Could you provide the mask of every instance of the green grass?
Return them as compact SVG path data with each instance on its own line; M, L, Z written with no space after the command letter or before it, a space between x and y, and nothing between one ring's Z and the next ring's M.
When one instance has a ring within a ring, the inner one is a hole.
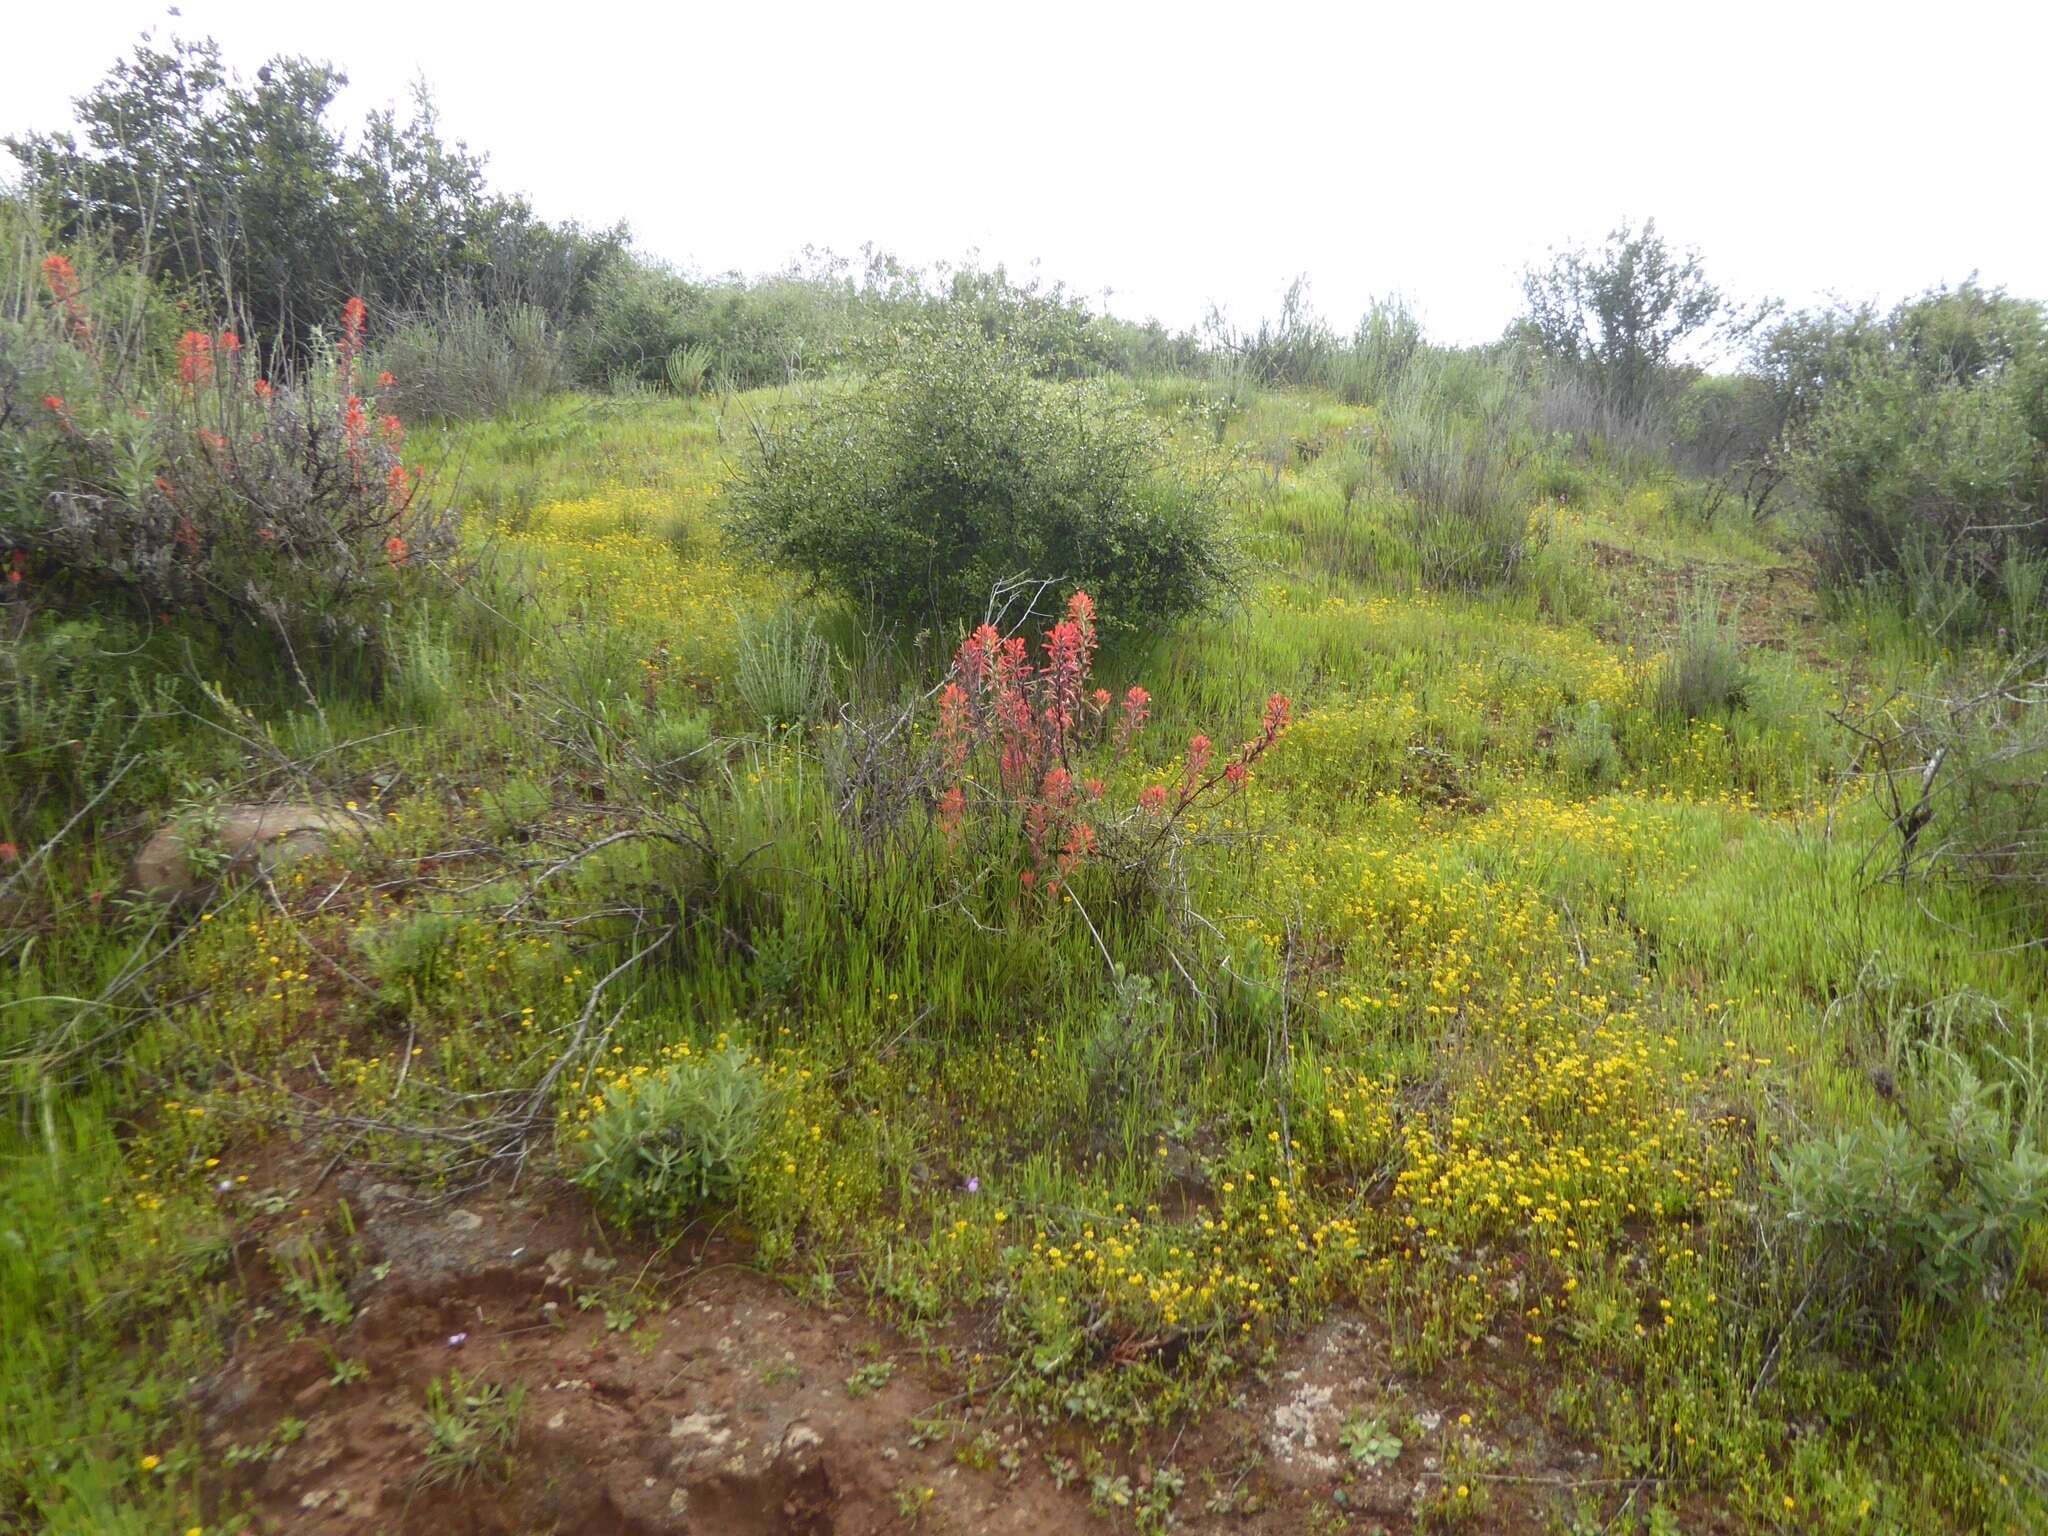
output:
M921 803L885 826L850 817L836 725L766 737L733 677L741 621L806 599L724 554L715 523L724 452L751 401L559 398L521 418L431 434L514 605L474 593L420 619L406 685L378 699L251 703L267 730L384 819L339 899L318 867L160 931L163 1007L103 1040L71 998L97 997L147 928L84 895L114 887L115 850L78 851L48 877L55 936L10 950L0 1027L17 1099L0 1227L0 1513L63 1531L182 1528L205 1480L179 1393L204 1344L225 1210L212 1185L261 1139L279 1080L317 1050L340 1101L428 1119L456 1093L534 1084L577 1031L593 986L619 966L597 1081L551 1094L561 1168L580 1168L589 1116L682 1059L736 1046L771 1088L732 1197L764 1264L934 1341L948 1317L983 1315L1001 1351L962 1374L1107 1449L1225 1398L1334 1305L1385 1323L1401 1368L1488 1371L1603 1448L1604 1476L1657 1478L1675 1503L1782 1530L2023 1529L2044 1517L2048 1253L2036 1231L2003 1295L1952 1308L1904 1297L1885 1346L1809 1323L1773 1192L1772 1147L1885 1112L1872 1083L1940 1028L1995 1067L1994 1039L1945 1020L1967 995L2025 1031L2048 1002L2022 929L1967 890L1873 884L1862 856L1884 833L1870 805L1827 806L1849 748L1825 717L1921 659L1845 617L1748 651L1745 697L1694 719L1658 706L1657 681L1678 610L1634 617L1699 575L1763 602L1797 552L1768 531L1687 523L1666 486L1579 467L1583 496L1535 518L1523 576L1496 590L1429 591L1387 466L1345 439L1375 416L1318 395L1261 395L1217 437L1185 380L1144 385L1189 455L1236 456L1241 523L1267 565L1240 612L1115 647L1097 666L1104 686L1149 688L1154 721L1104 791L1112 804L1172 775L1191 733L1245 740L1268 693L1288 693L1298 721L1188 855L1184 893L1137 896L1084 865L1064 903L1026 893L1013 840L935 835ZM935 681L946 646L905 643L845 675L874 706ZM360 1148L433 1182L466 1174L459 1149L390 1135ZM1590 704L1614 738L1613 779L1590 784L1564 747ZM331 1275L310 1255L298 1275L313 1327L338 1326ZM664 775L642 743L686 735L702 766ZM346 1045L367 1023L418 1039L417 1058ZM1400 1455L1395 1424L1360 1418L1359 1457ZM1173 1355L1105 1353L1098 1340L1183 1340ZM852 652L855 617L813 606L821 631ZM370 995L336 984L333 954L374 974Z

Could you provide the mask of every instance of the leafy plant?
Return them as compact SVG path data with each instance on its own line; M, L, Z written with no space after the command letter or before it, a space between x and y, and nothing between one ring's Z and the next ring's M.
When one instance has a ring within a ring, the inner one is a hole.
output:
M422 1482L462 1486L482 1476L509 1476L527 1389L521 1384L506 1388L454 1371L430 1381L426 1390L423 1423L426 1438Z
M1404 1442L1391 1432L1379 1416L1367 1416L1360 1410L1348 1417L1340 1431L1340 1441L1353 1460L1370 1469L1391 1464L1400 1457Z
M689 1059L607 1088L603 1107L593 1115L576 1178L617 1216L657 1222L685 1217L703 1206L736 1198L761 1131L770 1091L757 1065L736 1049L707 1056Z
M894 1362L876 1359L857 1368L846 1378L845 1389L848 1396L854 1398L864 1397L879 1391L892 1379L895 1369Z
M983 613L993 591L1022 577L1087 587L1134 629L1156 624L1217 601L1235 580L1236 560L1225 529L1218 482L1174 472L1158 434L1126 396L1101 385L1050 385L1034 380L1014 347L953 324L927 323L877 360L863 388L817 388L782 420L760 421L728 498L728 527L743 546L913 627L959 624Z
M1861 1126L1803 1139L1774 1160L1790 1222L1806 1231L1825 1272L1845 1291L1872 1305L1895 1303L1906 1288L1953 1304L2001 1288L2012 1271L2022 1234L2048 1211L2048 1158L2035 1145L2029 1128L2015 1125L1997 1091L1957 1054L1942 1051L1919 1081L1909 1084L1896 1113L1874 1117Z

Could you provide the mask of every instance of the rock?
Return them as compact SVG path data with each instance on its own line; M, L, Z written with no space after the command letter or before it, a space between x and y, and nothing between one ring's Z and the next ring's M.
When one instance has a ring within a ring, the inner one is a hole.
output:
M136 856L131 885L145 893L168 899L184 898L210 881L194 870L195 852L217 860L220 873L274 872L307 855L327 849L338 840L361 838L368 824L365 818L341 808L298 802L268 804L229 803L205 818L183 818L160 829Z

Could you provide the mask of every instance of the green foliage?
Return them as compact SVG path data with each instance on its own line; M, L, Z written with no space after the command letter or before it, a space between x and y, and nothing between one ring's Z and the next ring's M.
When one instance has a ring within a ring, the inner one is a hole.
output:
M449 292L431 304L391 323L372 354L371 375L391 374L395 382L382 391L386 406L411 420L439 420L476 418L533 408L566 382L563 337L543 309L526 303L491 309L471 295Z
M1346 1420L1340 1431L1340 1440L1352 1460L1370 1469L1392 1464L1399 1458L1404 1447L1402 1439L1390 1431L1382 1418L1355 1411Z
M606 1089L603 1108L592 1116L577 1179L618 1218L663 1224L687 1218L705 1206L730 1202L737 1198L763 1128L772 1095L757 1065L735 1049L674 1063Z
M1921 1081L1909 1084L1898 1107L1857 1126L1796 1142L1774 1164L1784 1187L1787 1219L1806 1230L1826 1275L1866 1305L1894 1305L1908 1287L1953 1305L2002 1289L2013 1269L2022 1235L2048 1211L2048 1157L2035 1147L2030 1128L2015 1124L2002 1097L1960 1057L1943 1052Z
M1446 590L1479 590L1513 583L1522 573L1530 548L1528 493L1498 428L1472 426L1426 399L1404 400L1388 422L1388 448L1393 478L1406 499L1412 539L1425 585Z
M461 920L448 913L417 910L366 933L360 942L373 973L380 984L380 996L389 1005L402 1006L432 995L458 963L453 950Z
M4 141L21 164L28 193L57 218L66 241L94 230L114 240L120 253L203 295L205 309L232 303L256 336L305 357L317 331L352 294L399 311L459 284L469 286L489 307L536 304L558 322L579 312L587 283L622 252L622 237L545 224L522 202L487 189L481 157L443 139L432 102L421 88L408 121L374 110L352 143L327 115L346 78L336 68L297 57L274 57L251 82L231 72L214 42L171 39L160 48L147 36L75 105L83 134L29 134Z
M748 550L843 592L887 618L915 626L960 624L980 615L997 585L1024 578L1086 588L1116 621L1145 629L1219 600L1235 576L1217 485L1174 473L1158 434L1126 396L1100 385L1051 385L1034 381L1016 350L954 325L918 327L861 389L818 389L780 421L761 423L728 497L728 528Z
M526 1394L524 1384L507 1388L455 1371L427 1383L422 1426L425 1436L421 1482L461 1487L484 1477L509 1478Z
M553 808L551 798L543 787L529 779L513 779L483 794L480 804L486 830L493 839L502 842L527 835L541 824Z
M1724 315L1722 295L1707 280L1697 251L1675 252L1657 231L1653 218L1637 229L1624 221L1595 253L1579 247L1554 253L1549 267L1524 273L1528 324L1545 353L1563 368L1581 371L1597 381L1603 395L1625 414L1653 404L1668 386L1667 370L1682 347Z
M97 316L68 265L53 269L40 303L18 319L0 318L0 543L15 553L14 585L72 612L120 606L147 623L173 617L221 637L258 632L244 659L252 668L273 659L266 647L282 646L286 664L302 674L316 656L344 649L380 662L390 613L427 565L457 559L457 520L402 467L402 426L378 420L377 400L361 394L360 362L343 349L289 386L259 379L234 333L188 333L176 368L160 377L102 342Z
M811 617L789 608L763 615L741 617L733 676L734 688L763 729L801 728L815 722L824 706L831 683L832 651Z
M108 786L117 772L126 775L126 789L142 797L165 794L176 771L170 755L170 724L181 698L177 682L154 669L144 654L146 633L118 620L35 613L26 603L0 603L0 788L8 808L0 814L0 835L28 833L30 818L41 804L77 806Z
M1612 727L1599 701L1589 699L1562 723L1557 740L1556 751L1559 765L1571 783L1580 788L1596 792L1610 788L1618 782L1621 770L1621 758Z
M2048 310L1967 286L1902 305L1887 321L1881 342L1868 342L1853 355L1840 379L1821 392L1801 430L1794 468L1823 520L1816 541L1823 577L1838 590L1870 584L1894 596L1922 627L1934 634L1968 636L1994 627L2009 604L2003 584L2011 559L2033 560L2048 548Z
M1735 617L1723 611L1722 591L1710 581L1696 582L1668 652L1656 676L1654 700L1657 710L1668 716L1689 719L1730 711L1745 703L1752 681Z

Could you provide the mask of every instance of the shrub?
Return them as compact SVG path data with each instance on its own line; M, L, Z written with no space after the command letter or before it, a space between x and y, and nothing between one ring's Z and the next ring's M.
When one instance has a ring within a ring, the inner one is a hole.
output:
M1351 405L1377 405L1390 400L1399 389L1410 366L1425 350L1420 322L1400 301L1379 301L1365 315L1348 343L1333 347L1322 359L1319 381Z
M1008 344L952 325L919 326L860 389L822 388L779 423L762 422L728 497L728 528L740 543L764 558L833 587L891 619L916 625L961 623L981 614L999 584L1028 578L1089 587L1131 627L1149 627L1216 601L1235 580L1235 553L1225 532L1218 484L1170 474L1163 443L1133 402L1103 386L1036 382Z
M1649 219L1637 230L1625 221L1596 253L1577 248L1554 253L1549 267L1524 272L1527 324L1544 350L1559 366L1594 381L1601 396L1626 418L1654 404L1674 383L1673 360L1685 343L1727 315L1721 295L1706 279L1698 252L1675 252Z
M381 404L404 416L423 419L478 418L536 405L565 382L562 339L540 308L522 305L492 310L469 298L450 294L437 306L400 319L374 353L373 376L390 374L395 382L382 391Z
M831 679L832 652L811 618L785 608L764 616L747 616L740 620L733 674L734 688L764 729L807 726L817 718L824 705Z
M1655 705L1661 714L1689 719L1738 708L1747 698L1750 676L1735 618L1723 614L1720 591L1711 582L1696 582L1655 683Z
M1790 1221L1806 1230L1822 1269L1845 1293L1869 1305L1887 1305L1908 1288L1953 1304L2002 1287L2012 1271L2022 1235L2048 1211L2048 1162L2025 1129L2014 1127L1992 1088L1952 1053L1943 1052L1921 1081L1908 1085L1896 1115L1798 1143L1775 1161Z
M1556 754L1559 766L1574 786L1596 791L1611 787L1619 780L1621 765L1620 755L1612 728L1598 700L1589 700L1562 725L1557 740Z
M709 715L702 711L658 708L644 712L640 720L637 747L646 762L646 770L663 782L673 783L698 777L712 764L711 748L714 740Z
M401 461L404 430L396 416L382 411L361 363L364 307L353 300L325 365L287 384L260 378L235 332L186 331L173 369L160 386L108 356L79 304L75 272L60 254L44 261L49 304L23 321L0 321L0 546L12 550L13 585L41 590L63 607L81 607L124 598L145 621L177 617L227 632L257 628L285 644L295 669L318 650L346 645L380 657L387 613L422 567L450 560L457 550L457 522Z
M645 1076L630 1077L605 1090L603 1106L592 1116L577 1179L619 1218L661 1222L685 1218L704 1206L735 1200L762 1131L771 1093L758 1065L740 1051L729 1049L707 1056L687 1059Z
M1874 586L1890 592L1929 632L1966 635L1992 627L2009 607L2004 578L2015 557L2027 562L2048 552L2048 321L2041 307L1967 288L1902 305L1889 319L1879 340L1864 342L1814 404L1802 426L1793 462L1800 484L1821 514L1817 548L1823 579L1837 590Z
M1917 877L1939 878L2008 891L2029 907L2048 893L2048 652L2037 651L1982 670L1966 669L1941 677L1923 697L1893 698L1864 721L1842 720L1861 744L1859 775L1888 822L1887 838L1896 844L1884 862L1901 880Z

